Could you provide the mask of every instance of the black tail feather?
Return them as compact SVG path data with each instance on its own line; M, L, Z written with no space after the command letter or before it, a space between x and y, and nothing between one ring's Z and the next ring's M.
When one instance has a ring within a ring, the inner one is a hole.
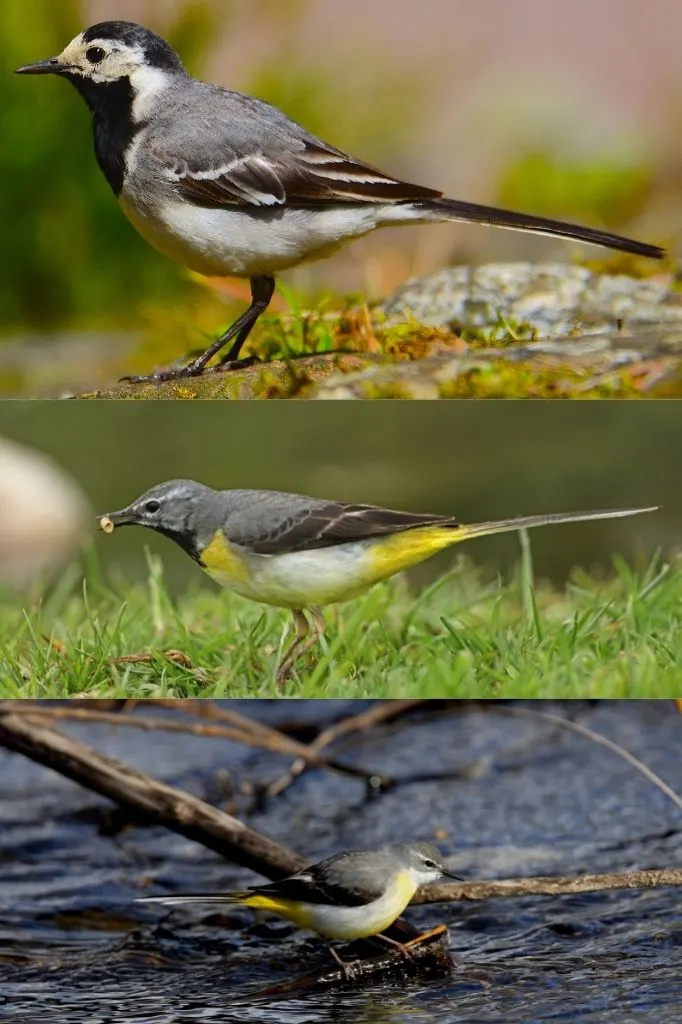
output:
M425 201L422 205L424 209L443 216L443 219L457 220L571 239L636 255L657 259L665 258L666 253L663 248L623 237L612 233L533 215L513 212L493 207L446 198Z

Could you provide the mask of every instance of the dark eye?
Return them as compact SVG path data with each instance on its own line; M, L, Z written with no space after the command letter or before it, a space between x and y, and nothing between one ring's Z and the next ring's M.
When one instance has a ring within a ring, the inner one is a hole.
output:
M159 511L160 507L160 502L156 500L149 500L145 505L145 509L147 513L153 514Z
M437 866L433 860L428 860L428 859L424 861L424 866L428 868L436 868Z
M86 59L92 64L97 64L101 62L106 55L106 51L102 47L94 46L87 49L85 55Z

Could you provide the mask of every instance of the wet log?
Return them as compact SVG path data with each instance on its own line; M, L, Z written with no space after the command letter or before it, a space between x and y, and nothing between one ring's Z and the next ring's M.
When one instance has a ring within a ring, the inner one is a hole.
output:
M249 828L237 819L186 792L169 786L122 762L102 755L89 746L27 716L0 711L0 744L35 761L112 800L133 813L139 819L140 813L151 823L161 824L198 842L234 862L272 879L284 877L306 866L306 860L298 854Z

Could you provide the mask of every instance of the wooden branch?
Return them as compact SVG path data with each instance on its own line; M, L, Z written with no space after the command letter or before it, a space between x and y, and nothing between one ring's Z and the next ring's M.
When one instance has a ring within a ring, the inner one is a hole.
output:
M331 967L264 989L256 994L269 997L304 991L354 986L360 983L379 980L386 977L444 974L450 972L453 966L453 960L447 948L447 926L441 924L421 934L404 943L404 948L409 950L410 956L407 960L401 953L392 951L379 956L365 958L348 963L345 971L339 967Z
M6 705L0 712L0 745L26 756L133 811L137 815L142 814L151 822L162 824L233 861L271 879L279 879L308 865L306 859L249 828L238 820L184 791L171 787L128 765L98 753L90 747L25 714L6 713Z
M629 872L569 877L551 876L504 880L457 883L437 883L422 887L411 902L415 904L428 904L497 898L543 895L549 896L622 889L641 889L668 886L682 886L682 868L639 870Z
M189 710L203 718L214 718L230 724L222 725L189 723L148 716L134 716L123 709L115 711L96 709L64 703L57 706L48 706L39 701L0 701L0 714L7 713L30 716L33 720L67 720L132 727L145 731L162 731L229 740L287 756L298 756L304 763L370 782L377 778L384 787L391 783L386 777L370 770L329 759L275 729L268 727L235 712L223 712L215 707L212 715L183 705L212 703L179 699L175 701L152 701L148 703L171 708L173 704L178 705L174 710Z

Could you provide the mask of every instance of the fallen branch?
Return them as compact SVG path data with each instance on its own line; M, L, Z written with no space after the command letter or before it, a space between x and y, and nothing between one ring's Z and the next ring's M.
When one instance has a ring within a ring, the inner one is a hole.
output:
M128 765L100 754L90 747L61 733L37 718L24 714L8 713L4 704L0 709L0 744L50 768L91 790L108 798L138 815L142 813L150 822L164 825L233 861L271 879L281 878L306 866L305 858L250 829L238 820L184 791L171 787Z
M636 870L628 872L568 877L564 876L538 876L533 878L457 883L437 883L422 887L411 902L415 904L431 904L471 900L542 895L548 896L625 889L641 889L671 886L682 886L682 868Z
M261 990L257 995L270 997L304 991L353 986L357 983L395 975L406 976L444 974L453 968L453 960L447 949L447 926L442 924L405 942L403 946L411 952L409 960L397 952L389 952L377 957L370 957L353 961L345 971L340 967L328 968Z

